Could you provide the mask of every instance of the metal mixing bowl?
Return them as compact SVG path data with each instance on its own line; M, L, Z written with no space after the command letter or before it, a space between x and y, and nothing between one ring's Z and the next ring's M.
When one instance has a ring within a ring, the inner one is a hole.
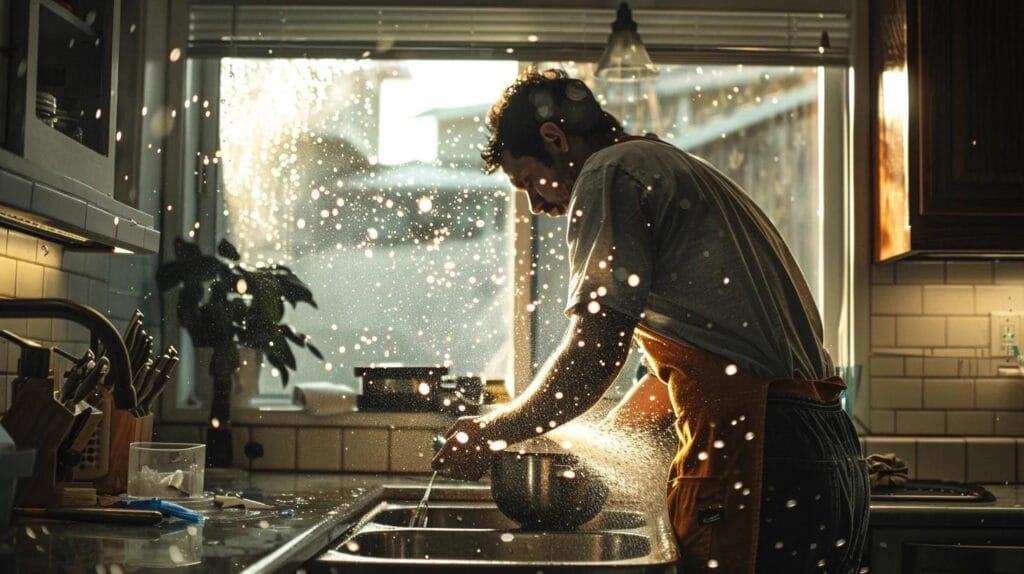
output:
M497 453L492 463L491 474L491 494L500 511L526 529L569 530L587 522L599 513L608 495L608 489L598 472L584 463L576 456L564 453L520 453L511 449Z

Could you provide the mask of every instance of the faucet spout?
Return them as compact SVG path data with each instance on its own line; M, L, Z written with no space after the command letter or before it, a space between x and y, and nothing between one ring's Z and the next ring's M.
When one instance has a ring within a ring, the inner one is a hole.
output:
M108 378L112 380L111 391L116 407L120 409L133 409L137 401L135 390L131 383L132 369L125 344L119 333L112 323L93 308L66 299L0 299L0 318L52 318L69 320L85 327L102 342L112 366Z

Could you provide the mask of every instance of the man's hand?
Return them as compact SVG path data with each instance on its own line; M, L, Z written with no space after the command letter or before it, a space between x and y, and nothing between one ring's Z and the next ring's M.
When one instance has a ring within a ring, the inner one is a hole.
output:
M444 476L460 480L473 481L479 480L489 469L494 453L484 439L479 419L475 417L464 417L457 420L445 434L446 443L435 456L432 462L433 469Z

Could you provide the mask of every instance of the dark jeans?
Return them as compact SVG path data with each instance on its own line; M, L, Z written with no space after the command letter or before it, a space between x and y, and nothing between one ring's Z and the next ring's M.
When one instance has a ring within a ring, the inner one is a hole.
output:
M867 469L862 457L856 432L848 416L842 409L838 400L826 403L794 397L770 396L767 405L762 513L758 544L757 571L761 573L856 573L866 543L870 494Z

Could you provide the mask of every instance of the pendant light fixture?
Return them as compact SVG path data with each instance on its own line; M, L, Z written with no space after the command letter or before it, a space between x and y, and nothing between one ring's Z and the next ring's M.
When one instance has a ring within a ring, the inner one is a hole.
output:
M612 81L629 81L656 76L658 72L642 42L637 30L637 24L633 21L631 10L626 2L622 2L618 8L616 20L612 23L612 32L609 37L607 46L599 62L595 75L600 79Z

